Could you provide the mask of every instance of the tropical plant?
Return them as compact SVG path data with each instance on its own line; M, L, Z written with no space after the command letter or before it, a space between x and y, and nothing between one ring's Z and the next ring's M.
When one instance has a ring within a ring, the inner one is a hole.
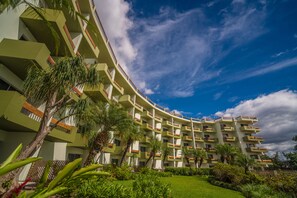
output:
M167 145L168 144L164 144L162 147L161 152L162 150L162 164L163 170L165 166L164 167L165 161L167 157L170 153L170 149L171 150Z
M83 115L88 107L88 100L79 98L77 102L73 102L73 99L69 96L73 90L72 90L75 86L84 85L95 86L101 82L94 66L87 67L84 65L82 57L76 56L78 57L62 58L47 71L37 67L32 67L29 71L24 83L24 95L34 102L45 103L45 107L38 130L34 138L24 149L17 158L17 160L25 159L32 155L35 151L41 147L46 136L62 121L70 117L75 118L78 120L85 119ZM17 175L17 171L12 171L4 178L3 178L1 182L13 179ZM60 117L57 121L53 122L53 117Z
M103 148L107 146L109 142L110 138L110 132L112 131L115 133L127 133L130 129L135 130L134 127L133 122L127 113L127 111L116 103L107 104L107 103L100 102L92 106L91 115L92 119L94 123L98 128L99 125L99 130L94 132L93 130L82 130L82 134L89 137L89 153L85 162L85 165L88 165L92 163L94 159L97 154L102 152Z
M193 156L196 169L200 168L202 166L203 160L207 157L207 153L204 149L196 148L197 149L193 149L192 154ZM199 165L198 163L199 161Z
M250 168L256 165L257 164L255 160L256 159L251 158L244 154L238 154L237 158L236 159L236 163L240 166L244 168L245 172L245 174L247 174Z
M223 163L234 164L235 156L236 156L238 152L237 148L232 146L228 144L219 144L215 146L216 150L216 151L220 156L220 161Z
M187 165L191 170L190 159L190 158L192 154L191 150L190 150L185 147L182 148L182 153L184 157L185 161L186 160Z
M127 153L129 149L133 143L135 141L136 141L140 140L143 136L144 135L143 130L139 127L138 127L131 121L130 127L129 130L121 131L120 132L121 140L126 144L120 161L119 166L122 166L122 164L124 161Z
M162 143L159 139L158 141L158 138L154 137L154 139L153 137L149 144L150 150L150 155L147 161L146 162L146 167L152 158L152 160L151 168L153 168L154 162L155 157L157 152L160 152L162 147Z

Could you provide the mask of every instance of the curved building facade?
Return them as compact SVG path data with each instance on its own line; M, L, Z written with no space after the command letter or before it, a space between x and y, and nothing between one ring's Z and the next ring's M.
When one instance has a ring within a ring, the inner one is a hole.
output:
M260 156L268 150L257 146L264 140L260 137L253 136L261 130L254 125L258 120L254 117L242 116L234 118L230 117L223 117L215 120L211 119L195 119L174 114L156 104L141 93L121 67L116 58L102 26L93 1L89 0L71 0L75 10L84 16L90 22L87 23L79 18L75 19L65 10L58 10L40 0L39 5L44 12L45 17L59 35L60 39L59 50L55 46L53 37L44 21L23 4L14 9L4 10L0 16L0 139L1 161L20 143L26 144L32 139L38 128L44 106L43 104L33 104L22 95L22 85L25 78L27 69L34 64L45 69L50 67L59 57L80 55L84 57L86 64L95 64L98 71L107 81L94 88L80 86L73 89L72 97L88 97L94 101L114 101L125 107L136 123L145 130L145 135L141 141L135 141L131 147L126 162L138 166L143 166L148 158L150 150L149 144L151 137L156 137L170 148L170 153L163 162L167 166L180 167L185 166L181 148L185 147L189 149L202 148L208 152L208 158L203 163L203 167L209 167L218 162L219 157L216 153L215 144L229 144L238 148L244 153L257 160L264 165L268 164ZM81 137L72 121L68 119L50 133L41 149L34 154L40 156L47 160L71 160L78 157L84 157L86 153L86 139ZM123 143L117 135L113 134L108 147L104 151L99 160L102 164L118 163L121 155ZM158 153L154 162L154 168L161 168L162 160L162 154ZM194 164L193 159L189 161Z

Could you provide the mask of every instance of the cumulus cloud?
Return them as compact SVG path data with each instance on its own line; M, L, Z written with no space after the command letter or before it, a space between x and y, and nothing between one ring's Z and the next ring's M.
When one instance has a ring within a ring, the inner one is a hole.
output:
M106 31L109 40L115 52L117 58L119 62L125 69L128 74L130 74L129 65L131 65L137 54L137 49L132 45L131 40L128 34L129 30L131 30L134 26L134 22L127 16L131 8L128 2L121 0L108 0L110 1L102 0L97 0L93 2L95 2L98 13L101 20L103 24L104 30Z
M274 151L286 151L291 148L292 149L294 144L291 140L293 136L297 135L297 92L289 90L283 90L266 95L262 95L254 99L243 101L239 103L236 107L228 109L224 111L215 113L218 116L229 116L250 115L254 115L258 117L259 121L258 125L261 127L261 131L260 135L265 138L265 146Z

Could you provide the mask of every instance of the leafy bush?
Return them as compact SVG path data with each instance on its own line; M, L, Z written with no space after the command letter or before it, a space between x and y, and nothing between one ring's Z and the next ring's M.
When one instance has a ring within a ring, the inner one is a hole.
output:
M79 185L75 186L70 186L70 194L66 195L63 196L66 197L74 197L95 198L113 198L117 197L118 198L129 198L134 196L134 193L133 193L131 188L127 188L122 186L123 185L116 184L106 179L92 179L88 180L83 180Z
M266 185L248 184L241 186L241 191L244 196L248 198L261 198L265 197L274 198L283 198L290 197L287 195L283 192L277 192L273 190L273 189Z
M172 197L171 194L170 184L165 184L161 182L159 178L155 175L150 174L144 175L146 174L139 174L135 181L133 183L133 190L135 193L135 197L148 198L167 198Z
M160 177L171 177L174 175L170 172L165 172L153 170L146 167L144 167L139 170L139 174L145 174L145 175L149 174L154 175Z
M165 172L170 172L174 174L175 175L191 176L194 175L209 175L210 171L210 169L209 168L205 168L195 169L187 167L180 167L176 168L172 167L166 167L165 170Z
M292 196L297 197L297 173L291 172L279 172L278 174L274 175L269 175L265 176L265 183L275 190L285 192L292 195Z
M229 164L218 163L212 168L211 173L212 176L215 180L227 183L229 183L235 186L241 185L249 183L260 183L264 180L261 177L255 174L251 173L245 174L244 168L236 166L228 165Z
M213 185L228 189L239 191L241 189L237 186L234 186L234 185L230 183L226 183L221 181L215 180L211 175L208 179L208 182L212 184Z
M113 177L119 180L128 180L133 179L135 178L135 174L133 174L133 169L126 164L124 164L124 165L120 167L114 166L108 166L104 167L104 170L110 172L112 176Z

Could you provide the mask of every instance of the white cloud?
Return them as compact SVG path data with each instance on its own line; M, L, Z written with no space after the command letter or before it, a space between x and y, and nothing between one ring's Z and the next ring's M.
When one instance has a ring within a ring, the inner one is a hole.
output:
M253 115L258 117L261 130L260 136L264 137L265 141L264 145L269 147L274 151L284 151L289 149L293 147L292 137L297 134L297 92L288 90L282 90L266 95L262 95L254 99L243 101L235 107L226 110L222 112L217 112L216 115L219 116L226 116Z
M294 33L294 38L296 38L297 40L297 32L295 35Z
M109 40L115 52L117 58L119 62L125 69L128 74L132 73L128 68L135 58L137 54L137 49L132 45L131 40L128 33L134 26L134 22L128 17L129 10L131 9L129 3L123 0L108 0L110 1L101 0L94 1L100 18L103 24L104 30L106 31Z
M218 100L220 97L221 99L221 97L223 94L223 92L219 92L215 94L214 93L213 100Z
M230 102L234 102L240 98L238 96L234 96L232 97L231 97L227 100Z

